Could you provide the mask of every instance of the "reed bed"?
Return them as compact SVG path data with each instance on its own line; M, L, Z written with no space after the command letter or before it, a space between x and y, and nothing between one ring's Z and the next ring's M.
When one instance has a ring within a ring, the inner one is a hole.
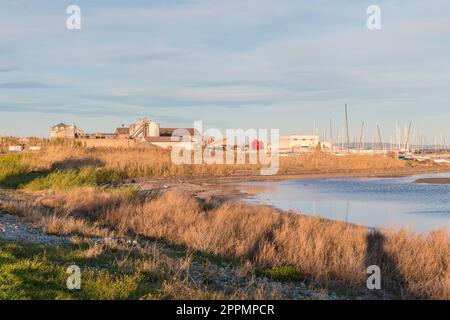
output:
M169 192L157 199L140 204L130 203L109 210L101 217L103 221L123 232L132 232L141 236L165 239L198 250L226 257L242 259L263 266L294 266L305 278L323 282L336 281L357 288L365 287L367 278L366 268L370 265L378 265L381 269L383 289L393 292L402 298L450 299L450 241L447 231L442 230L423 235L419 235L405 231L383 231L375 232L366 228L318 218L278 212L274 209L262 206L253 206L237 203L227 203L205 212L193 197L173 192Z
M46 173L45 177L36 182L33 188L38 189L40 184L46 187L53 184L55 180L78 180L77 186L106 182L104 180L114 181L129 178L152 177L191 176L227 176L239 174L250 175L259 174L260 164L236 164L232 165L208 164L177 165L172 162L170 151L155 147L111 148L85 148L75 145L51 145L44 148L43 152L32 154L3 156L0 161L0 181L26 173L35 172ZM305 172L311 171L318 172L346 171L391 170L407 168L410 164L405 161L386 156L351 155L340 156L318 151L294 157L280 157L280 173ZM73 179L73 175L79 175L79 179ZM54 175L51 177L47 177L48 172Z
M116 194L98 186L122 181L127 178L185 176L228 176L240 170L257 170L259 165L176 165L171 162L170 152L155 147L116 149L103 148L89 149L76 145L54 145L45 146L44 151L34 154L0 156L0 183L4 186L21 187L32 191L36 190L53 189L52 194L46 194L33 206L26 205L18 208L22 216L50 232L61 234L75 233L96 236L105 236L111 232L123 234L131 233L142 236L162 239L200 251L249 262L261 267L291 266L306 279L327 283L333 281L357 288L365 287L367 266L374 264L381 266L383 288L394 292L403 298L450 299L450 241L447 231L438 231L423 235L402 231L387 231L373 232L365 228L318 218L285 213L263 206L253 206L236 203L201 205L190 195L168 192L152 200L136 200L131 190L118 190ZM390 157L376 156L350 155L342 157L318 151L297 157L284 157L279 160L282 170L354 171L403 169L409 166L408 162Z
M0 200L0 211L13 212L35 226L53 234L104 237L134 235L159 239L198 251L226 258L241 260L242 264L249 264L258 268L295 268L296 279L300 275L303 280L327 284L338 284L360 290L365 288L367 277L366 268L371 265L377 265L381 267L382 289L401 298L450 299L450 239L446 230L440 230L423 235L405 231L373 231L363 227L313 217L281 212L270 207L249 205L237 202L218 202L212 199L204 204L191 195L170 191L151 199L139 197L130 189L104 189L84 187L67 191L53 190L37 193L33 203L21 203L14 200Z

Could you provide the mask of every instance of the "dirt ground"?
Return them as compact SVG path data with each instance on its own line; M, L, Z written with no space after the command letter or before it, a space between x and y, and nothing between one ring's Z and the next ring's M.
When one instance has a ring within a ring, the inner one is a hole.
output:
M342 171L325 171L317 172L309 170L302 172L297 171L295 174L279 174L271 176L264 176L253 174L245 174L226 177L167 177L155 178L133 179L125 182L126 185L131 185L138 188L141 192L162 192L171 190L190 193L195 195L201 199L206 199L214 197L224 200L237 200L245 195L232 184L241 182L260 181L299 180L304 179L336 178L367 177L396 177L411 176L420 174L443 173L450 172L450 166L434 166L432 167L423 167L417 168L413 167L402 170L394 169L390 170ZM433 178L431 179L419 179L415 182L432 183L449 183L450 179L444 178Z
M415 180L415 183L420 183L437 184L450 184L450 178L422 178L424 179L419 179Z

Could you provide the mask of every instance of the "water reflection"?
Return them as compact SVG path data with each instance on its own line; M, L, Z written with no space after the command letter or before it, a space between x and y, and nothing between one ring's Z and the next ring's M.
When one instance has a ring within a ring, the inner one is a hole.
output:
M421 232L444 228L450 229L450 185L426 184L413 183L417 178L440 177L450 177L450 173L437 175L425 175L402 178L357 178L297 180L268 182L250 182L239 184L239 189L250 194L247 201L261 203L266 203L285 210L292 210L310 215L316 215L324 218L343 221L372 227L395 228L402 227L416 231Z

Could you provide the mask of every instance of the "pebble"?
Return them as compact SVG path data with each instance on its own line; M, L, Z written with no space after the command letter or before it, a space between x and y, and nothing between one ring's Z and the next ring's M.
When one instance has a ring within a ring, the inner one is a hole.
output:
M0 214L0 239L10 241L25 242L38 244L51 245L67 244L69 240L65 237L63 237L48 235L38 230L31 228L24 224L19 222L17 217L13 216L9 214Z

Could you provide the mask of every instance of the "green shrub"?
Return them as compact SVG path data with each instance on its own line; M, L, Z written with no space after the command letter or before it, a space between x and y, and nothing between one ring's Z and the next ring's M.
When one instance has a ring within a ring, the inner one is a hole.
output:
M123 173L111 169L101 168L87 167L79 170L74 169L66 170L59 170L52 172L45 176L39 177L24 185L25 188L29 190L35 191L47 189L60 189L65 190L85 186L99 186L104 184L118 181L124 179L125 177Z
M289 282L290 281L302 281L303 277L302 273L293 266L286 265L284 266L275 266L270 268L260 269L256 271L256 275L262 277L266 277L273 280Z
M139 299L151 291L145 280L138 270L123 270L116 265L115 255L109 251L97 257L86 257L87 250L76 246L70 247L44 247L39 245L7 243L0 240L0 300L15 300L20 299L43 300L54 299L58 300L65 299L93 299L97 300L108 299ZM66 271L67 267L73 264L79 265L82 270L81 290L69 290L66 285L68 275Z
M6 155L0 157L0 185L4 187L14 188L23 183L28 181L30 172L30 167L27 162L27 158L21 155Z

